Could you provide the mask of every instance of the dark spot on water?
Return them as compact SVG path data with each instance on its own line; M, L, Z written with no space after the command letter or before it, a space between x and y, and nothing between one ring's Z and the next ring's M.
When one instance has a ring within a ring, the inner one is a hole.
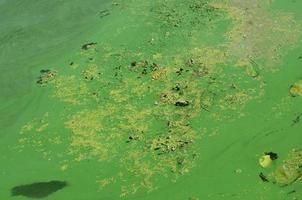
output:
M91 43L87 43L83 45L82 46L83 51L84 50L88 50L91 46L93 46L97 44L96 42L89 42Z
M11 191L11 196L22 196L30 198L43 198L48 196L62 189L68 185L67 182L63 181L50 181L48 182L40 182L24 185L17 186L12 188Z
M44 84L48 83L48 81L55 77L56 73L57 72L47 69L41 69L40 72L40 76L39 76L37 81L35 82L40 85L44 85Z
M99 12L99 17L102 18L107 16L111 14L110 13L109 10L105 9L107 10L103 10Z
M182 68L181 68L177 71L175 72L179 75L181 75L184 69Z
M296 117L292 122L293 122L292 125L294 125L300 122L300 118L302 117L302 113L297 116Z
M275 160L278 159L278 154L273 152L265 152L265 155L269 155L271 160Z
M147 75L148 73L147 68L144 68L142 72L143 75Z
M288 195L292 194L296 192L296 190L292 190L288 192L287 195Z
M181 89L179 84L175 84L177 85L171 89L174 91L180 91Z
M136 141L139 140L139 136L129 136L128 139L128 141L125 141L128 143L132 141Z
M265 175L261 172L259 175L259 176L263 182L269 182L269 181Z
M52 70L46 69L41 69L40 72L40 73L44 74L42 73L48 73Z
M136 61L132 61L131 63L131 67L132 67L136 66L137 62Z
M182 100L175 102L175 106L182 107L190 106L189 105L189 101L185 100Z

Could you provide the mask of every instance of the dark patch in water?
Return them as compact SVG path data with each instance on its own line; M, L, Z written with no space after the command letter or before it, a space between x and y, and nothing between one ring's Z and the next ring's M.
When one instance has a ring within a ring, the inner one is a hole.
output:
M275 160L278 159L278 154L273 152L265 152L265 155L271 156L270 157L271 160Z
M261 172L259 175L259 176L263 182L269 182L269 181L265 175Z
M40 182L24 185L17 186L12 188L11 191L11 196L24 196L30 198L43 198L48 196L57 191L62 189L67 186L67 182L63 181L51 181L47 182Z
M176 102L175 101L175 106L184 107L189 106L190 102L189 104L189 101L185 100L180 100Z
M95 42L89 42L91 43L87 43L83 45L82 46L82 50L87 50L91 47L97 45L97 43Z
M300 120L302 117L302 113L297 116L296 117L293 121L292 126L300 122Z
M103 10L99 12L99 14L100 18L110 15L110 11L106 9L107 10Z

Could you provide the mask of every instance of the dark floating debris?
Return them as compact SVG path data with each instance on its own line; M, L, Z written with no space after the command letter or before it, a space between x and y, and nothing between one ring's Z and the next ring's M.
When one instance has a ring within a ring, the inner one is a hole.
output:
M46 73L52 72L48 69L43 69L39 71L41 72L39 73L43 73L41 74Z
M130 63L129 70L131 71L140 73L142 75L146 75L150 73L154 72L159 69L159 65L155 63L151 63L146 60L141 60L143 61L133 61ZM141 78L141 76L140 76L137 78Z
M57 181L53 180L55 181L43 182L39 182L26 185L22 185L14 187L11 190L11 196L22 196L30 198L44 198L48 196L57 191L62 189L68 185L67 182L63 181Z
M275 160L278 159L278 154L273 152L265 152L265 155L271 156L270 157L271 160Z
M132 141L138 141L140 139L139 136L135 135L131 135L128 137L128 141L127 139L126 143L130 143Z
M135 67L137 63L138 62L135 61L131 62L131 67Z
M189 106L190 102L189 104L189 101L185 100L180 100L176 102L175 105L175 106L184 107Z
M175 84L177 85L171 89L174 91L178 91L177 92L181 90L179 89L181 89L179 84Z
M301 116L302 118L302 113L298 115L293 121L292 125L294 125L300 122Z
M265 175L261 172L259 175L259 176L263 182L269 182L269 181Z
M187 62L186 64L190 67L192 67L195 63L193 58L190 58Z
M179 95L183 95L184 93L184 89L185 91L188 87L189 86L179 84L178 82L174 87L171 88L172 91L178 93Z
M103 10L99 12L100 19L101 18L105 17L109 15L110 15L110 14L109 10L105 9L107 10Z
M170 135L168 136L161 136L154 140L152 146L151 144L151 149L158 152L156 153L159 155L160 155L174 152L179 151L186 148L185 147L191 142L177 138Z
M56 72L48 69L44 69L40 70L40 76L39 76L37 81L36 82L37 84L44 85L46 84L56 76Z
M93 46L97 45L97 43L95 42L89 42L91 43L87 43L82 46L82 50L87 50Z
M287 195L289 195L297 192L295 191L297 190L292 190L288 192Z
M175 72L179 75L181 75L184 70L185 69L181 68L177 71Z

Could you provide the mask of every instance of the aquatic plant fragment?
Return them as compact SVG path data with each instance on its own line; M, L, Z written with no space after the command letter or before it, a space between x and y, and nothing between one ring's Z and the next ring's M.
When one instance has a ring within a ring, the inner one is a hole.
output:
M290 87L290 92L291 96L295 97L298 96L302 96L302 80L299 80Z
M89 42L91 43L87 43L83 45L82 46L82 50L87 50L92 47L93 47L98 43L94 42Z
M294 151L290 152L288 156L281 165L277 168L273 174L274 178L276 183L282 186L288 185L293 183L298 180L302 178L302 150L292 150Z
M261 167L266 168L270 166L272 162L272 160L270 156L271 155L264 155L259 159L259 163Z
M51 70L47 69L44 69L40 70L40 76L39 76L37 81L35 82L40 85L44 85L51 81L52 80L53 80L57 73L58 72Z

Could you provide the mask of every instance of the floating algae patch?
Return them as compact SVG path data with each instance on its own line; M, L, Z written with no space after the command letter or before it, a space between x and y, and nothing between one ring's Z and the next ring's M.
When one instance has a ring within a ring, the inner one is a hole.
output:
M270 181L280 186L287 186L302 180L302 151L298 149L293 149L282 162L272 169L274 171L267 176L266 176L262 173L259 175L262 180L266 182L270 182ZM268 152L270 153L265 153L265 154L259 161L259 163L263 168L272 167L272 162L278 158L277 154L272 152Z
M192 0L181 1L171 0L165 0L156 5L158 6L151 10L156 14L155 16L161 21L162 27L176 28L179 27L202 28L202 26L207 25L209 29L209 25L214 25L213 21L220 19L224 15L221 11L210 4L208 0L198 0L200 1Z
M41 86L45 85L52 80L53 80L56 75L56 72L48 69L42 69L41 71L40 69L40 74L41 74L38 79L36 83L41 85Z
M301 80L299 81L298 81L291 86L290 89L290 94L294 97L298 96L302 96L302 80Z
M283 49L285 48L289 49L295 47L298 40L301 34L301 27L298 22L295 21L294 16L289 13L287 13L276 11L268 11L269 7L268 1L262 1L248 0L244 1L236 0L231 0L229 1L217 1L217 3L213 3L213 6L225 10L228 14L227 16L231 19L233 24L231 30L225 35L228 40L227 46L228 50L228 53L238 59L238 61L249 63L251 59L259 59L270 65L281 61Z
M67 182L63 181L59 181L53 180L55 181L44 182L40 182L24 185L17 186L12 188L11 191L11 195L14 196L22 196L30 198L44 198L64 188L68 185Z
M273 174L273 177L276 183L282 186L288 185L294 183L295 181L302 180L302 151L300 150L292 150L287 157L280 166L277 167Z
M157 41L151 39L158 32L152 32L136 48L131 41L128 49L126 45L116 45L98 41L84 44L79 54L64 71L60 71L48 82L50 87L42 87L38 89L51 90L53 101L63 104L65 112L49 111L51 116L58 116L56 124L63 129L53 133L50 128L55 124L53 119L45 120L33 120L22 128L20 138L20 148L28 146L44 152L48 148L53 149L47 156L58 156L58 160L62 159L64 171L69 166L78 162L94 160L102 166L106 164L118 166L118 172L108 175L104 173L91 182L97 182L102 190L110 185L119 185L120 195L124 196L142 191L151 191L157 188L157 183L161 180L175 181L192 170L200 156L198 144L209 126L202 119L209 119L216 122L234 121L246 114L245 108L249 103L262 97L265 93L265 82L262 74L261 59L269 57L262 55L267 49L258 37L266 37L268 30L258 36L255 27L247 29L251 31L248 42L239 37L243 32L248 24L245 20L259 13L268 18L263 21L269 27L274 26L273 20L266 15L266 11L257 7L252 13L246 13L246 8L232 1L214 4L207 1L190 1L186 5L184 0L179 6L176 1L157 1L152 4L152 10L143 14L144 18L150 14L157 19L160 27L160 33L166 35ZM177 27L188 27L197 31L206 27L211 31L211 24L222 15L228 15L233 22L230 32L225 34L235 36L226 38L225 44L208 46L194 43L196 36L184 37L184 32ZM174 42L181 48L165 49L166 41L172 35L182 37ZM272 38L272 44L280 43L279 37ZM154 25L154 30L158 31L158 24L147 23L148 27ZM251 46L254 40L263 46ZM280 29L280 36L287 33ZM255 7L247 1L246 6ZM53 148L60 144L60 150ZM186 40L191 41L182 46ZM143 9L136 12L147 11ZM194 124L198 120L198 125ZM62 154L66 155L63 159Z
M112 71L112 76L104 76L100 65L91 62L77 68L71 68L67 75L59 73L51 83L54 98L64 103L69 112L61 115L63 125L68 136L68 141L59 144L65 148L65 153L70 156L70 162L79 162L92 159L102 162L114 162L120 165L121 170L116 176L104 177L98 181L102 188L107 179L114 179L107 184L124 183L121 187L121 196L133 194L142 189L149 191L155 190L156 177L167 178L174 181L191 170L199 156L196 145L203 132L191 126L191 121L199 117L206 112L219 113L221 109L238 112L252 99L257 98L259 82L249 78L245 85L238 85L241 79L248 77L244 70L224 67L223 61L214 60L218 56L226 58L220 51L209 48L204 50L200 49L194 49L186 55L175 55L167 65L148 59L148 56L136 58L137 52L128 50L127 55L135 61L120 65L120 59L110 58L106 66L119 66L117 70L122 75L112 80L116 72ZM43 137L52 137L49 131L43 136L48 127L43 125L46 120L41 119L34 121L23 127L20 143L23 147L27 144L32 146L36 140L44 151ZM54 138L46 144L57 145ZM43 127L38 135L36 127ZM247 86L251 87L243 92L242 88ZM81 57L87 59L86 54ZM57 138L57 133L52 136ZM218 120L216 115L213 119Z

